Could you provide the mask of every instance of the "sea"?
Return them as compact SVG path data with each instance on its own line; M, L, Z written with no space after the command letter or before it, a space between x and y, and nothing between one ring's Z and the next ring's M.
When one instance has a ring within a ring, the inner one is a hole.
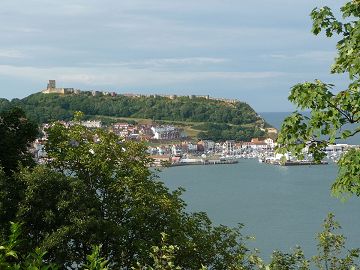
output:
M327 165L298 166L284 167L261 163L256 159L240 159L239 163L229 165L187 166L164 168L159 174L160 178L171 191L181 186L186 190L182 196L187 205L187 212L205 211L216 226L221 224L233 227L240 223L244 225L243 234L256 237L254 241L248 241L248 247L259 249L264 260L268 262L273 251L278 250L285 252L291 252L295 246L300 246L308 258L317 254L317 235L322 229L322 224L328 213L332 212L342 228L339 232L347 237L346 248L360 248L360 197L353 196L344 201L331 195L330 188L337 174L337 166L334 162ZM282 121L288 113L261 113L262 117L269 123L278 128L280 127ZM350 144L360 144L359 138L352 138Z

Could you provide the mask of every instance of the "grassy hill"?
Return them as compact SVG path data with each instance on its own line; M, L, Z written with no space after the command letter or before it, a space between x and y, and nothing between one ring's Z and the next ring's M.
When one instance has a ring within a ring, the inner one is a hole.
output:
M15 106L23 108L29 118L39 123L50 122L56 120L68 120L72 118L74 111L81 111L85 113L86 117L90 119L99 118L106 122L112 122L119 121L120 118L129 121L155 121L161 123L170 123L182 126L192 136L204 139L211 139L218 140L229 139L244 140L250 138L264 135L263 129L269 125L247 104L243 102L230 102L218 100L211 100L204 98L177 97L172 99L166 97L154 96L131 97L120 95L114 97L102 95L96 96L86 93L65 95L36 93L23 99L14 99L10 101L4 99L0 99L0 111Z

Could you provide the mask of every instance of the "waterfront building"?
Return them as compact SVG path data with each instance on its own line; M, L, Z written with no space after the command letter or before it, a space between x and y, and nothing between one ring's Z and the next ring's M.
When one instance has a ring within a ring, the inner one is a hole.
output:
M233 140L227 140L223 145L223 154L228 155L234 155L235 153L235 141Z
M214 152L215 148L215 142L211 140L202 140L198 142L198 144L202 144L203 146L204 151L203 149L203 151L207 153L212 152L210 153Z
M247 149L258 150L262 150L273 149L275 145L274 141L272 139L268 138L264 140L259 140L258 138L254 138L249 142L242 142L241 145L241 149Z
M181 145L172 145L171 151L173 156L181 156L183 151L182 152L182 148Z
M205 152L204 151L204 145L200 142L198 142L197 145L197 151L201 153Z
M269 138L266 138L264 141L264 143L266 143L270 149L273 149L275 146L276 145L273 139Z
M158 155L167 155L171 154L171 149L169 149L164 146L159 146L157 147Z
M188 153L192 153L197 151L198 150L197 145L197 144L190 142L183 142L182 145L183 152Z

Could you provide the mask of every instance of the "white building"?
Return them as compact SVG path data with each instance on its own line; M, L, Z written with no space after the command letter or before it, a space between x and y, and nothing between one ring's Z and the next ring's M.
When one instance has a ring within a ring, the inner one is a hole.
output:
M276 145L273 139L269 138L268 138L264 140L264 143L268 145L269 148L273 149Z
M228 155L234 155L235 153L235 141L233 140L227 140L223 145L223 154Z
M179 145L172 145L171 151L172 153L172 155L177 156L181 156L182 154L182 147Z
M97 121L93 120L94 121L83 121L82 120L81 125L86 127L89 128L101 128L102 126L101 121Z
M187 145L187 150L190 152L196 152L197 150L197 144L189 143Z
M204 152L214 152L215 148L215 142L211 140L203 140Z
M153 133L154 134L153 139L162 140L168 140L179 139L180 137L180 131L179 129L174 127L175 126L160 126L156 127L151 127L151 129Z

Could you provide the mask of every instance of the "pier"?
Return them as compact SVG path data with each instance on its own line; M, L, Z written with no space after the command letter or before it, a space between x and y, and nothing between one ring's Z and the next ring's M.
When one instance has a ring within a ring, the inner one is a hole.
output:
M238 163L238 160L236 159L229 159L227 160L196 160L188 162L184 161L171 164L170 167L175 166L179 166L196 165L213 165L230 164L234 164Z

